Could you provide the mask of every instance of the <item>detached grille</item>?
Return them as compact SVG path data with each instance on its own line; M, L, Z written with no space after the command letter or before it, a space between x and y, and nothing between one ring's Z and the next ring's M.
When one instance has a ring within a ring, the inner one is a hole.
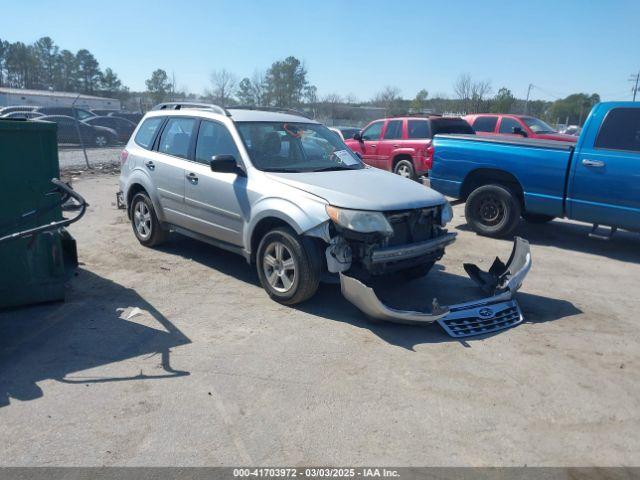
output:
M520 308L516 302L513 300L503 303L486 306L480 306L473 308L468 308L452 309L451 313L438 321L448 334L454 337L464 337L485 334L509 328L523 322L523 317Z
M428 209L419 209L395 212L386 215L394 231L394 235L389 239L388 246L403 245L428 240L434 237L434 223L437 216L437 208L430 208Z

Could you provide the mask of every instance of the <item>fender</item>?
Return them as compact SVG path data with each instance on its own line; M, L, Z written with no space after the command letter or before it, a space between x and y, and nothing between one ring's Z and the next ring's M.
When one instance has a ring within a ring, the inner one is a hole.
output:
M127 212L129 211L128 196L131 187L135 184L139 184L145 189L151 200L158 218L161 222L166 220L160 204L157 192L147 173L143 169L135 168L128 176L124 191L124 199L126 203Z
M293 202L282 198L272 197L267 197L262 199L253 206L252 210L251 221L246 227L243 236L243 243L248 253L251 253L251 239L255 228L262 219L269 218L276 218L285 222L291 226L297 234L301 235L308 231L329 220L328 216L325 209L325 204L321 202L313 202L311 208L307 207L307 212Z

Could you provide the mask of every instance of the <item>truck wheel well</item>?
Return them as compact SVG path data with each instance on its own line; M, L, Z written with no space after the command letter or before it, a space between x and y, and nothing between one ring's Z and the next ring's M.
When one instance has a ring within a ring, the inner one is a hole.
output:
M406 154L399 154L393 158L392 169L392 171L394 171L396 166L399 161L404 160L409 160L413 165L413 159L410 155Z
M524 200L524 196L522 186L515 176L507 172L496 169L477 169L467 175L461 187L461 195L464 200L478 187L489 184L498 184L506 186L515 193L522 203Z
M253 230L251 238L251 255L250 262L254 264L258 247L258 246L262 238L270 231L278 227L284 227L293 228L290 224L283 220L275 217L268 217L259 221Z
M148 193L144 187L141 184L135 183L133 184L132 184L127 193L126 204L127 202L127 214L131 219L131 214L130 209L131 201L134 195L140 192Z

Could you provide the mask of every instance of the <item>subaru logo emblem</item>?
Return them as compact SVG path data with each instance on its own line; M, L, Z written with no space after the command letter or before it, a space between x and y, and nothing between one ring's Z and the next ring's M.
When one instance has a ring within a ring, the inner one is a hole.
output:
M486 307L480 309L478 313L480 317L486 319L491 318L495 315L494 311L490 308Z

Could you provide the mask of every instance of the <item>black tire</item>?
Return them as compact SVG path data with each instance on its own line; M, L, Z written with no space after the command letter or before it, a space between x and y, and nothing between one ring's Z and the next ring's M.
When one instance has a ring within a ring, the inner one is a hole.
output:
M522 217L526 222L537 224L541 224L549 222L555 219L556 217L550 215L538 214L533 213L523 212Z
M159 221L152 203L146 192L140 192L135 194L131 201L130 210L131 223L134 234L141 244L148 247L153 247L159 245L165 241L168 233ZM142 221L138 215L144 215L144 212L148 212L149 219L145 221L146 229L139 228L137 222ZM149 230L148 235L142 232Z
M404 177L409 178L413 180L417 179L415 172L414 164L409 160L405 159L397 162L394 168L394 173Z
M481 186L474 190L466 200L465 215L467 222L476 233L495 238L507 237L513 234L519 223L521 212L521 204L516 195L507 186L495 184Z
M277 302L287 305L294 305L305 301L312 297L318 289L321 273L321 252L316 242L311 239L298 236L291 228L279 227L269 232L262 238L258 247L256 258L256 266L261 284L270 297ZM279 262L277 266L273 266L264 260L267 255ZM293 274L285 266L289 259L293 260L294 267ZM280 258L276 256L278 244L285 246ZM290 284L285 283L285 276ZM274 271L276 276L274 285Z
M410 281L418 279L426 276L433 267L436 261L432 261L425 264L419 265L412 267L406 269L399 272L402 278L406 281Z

